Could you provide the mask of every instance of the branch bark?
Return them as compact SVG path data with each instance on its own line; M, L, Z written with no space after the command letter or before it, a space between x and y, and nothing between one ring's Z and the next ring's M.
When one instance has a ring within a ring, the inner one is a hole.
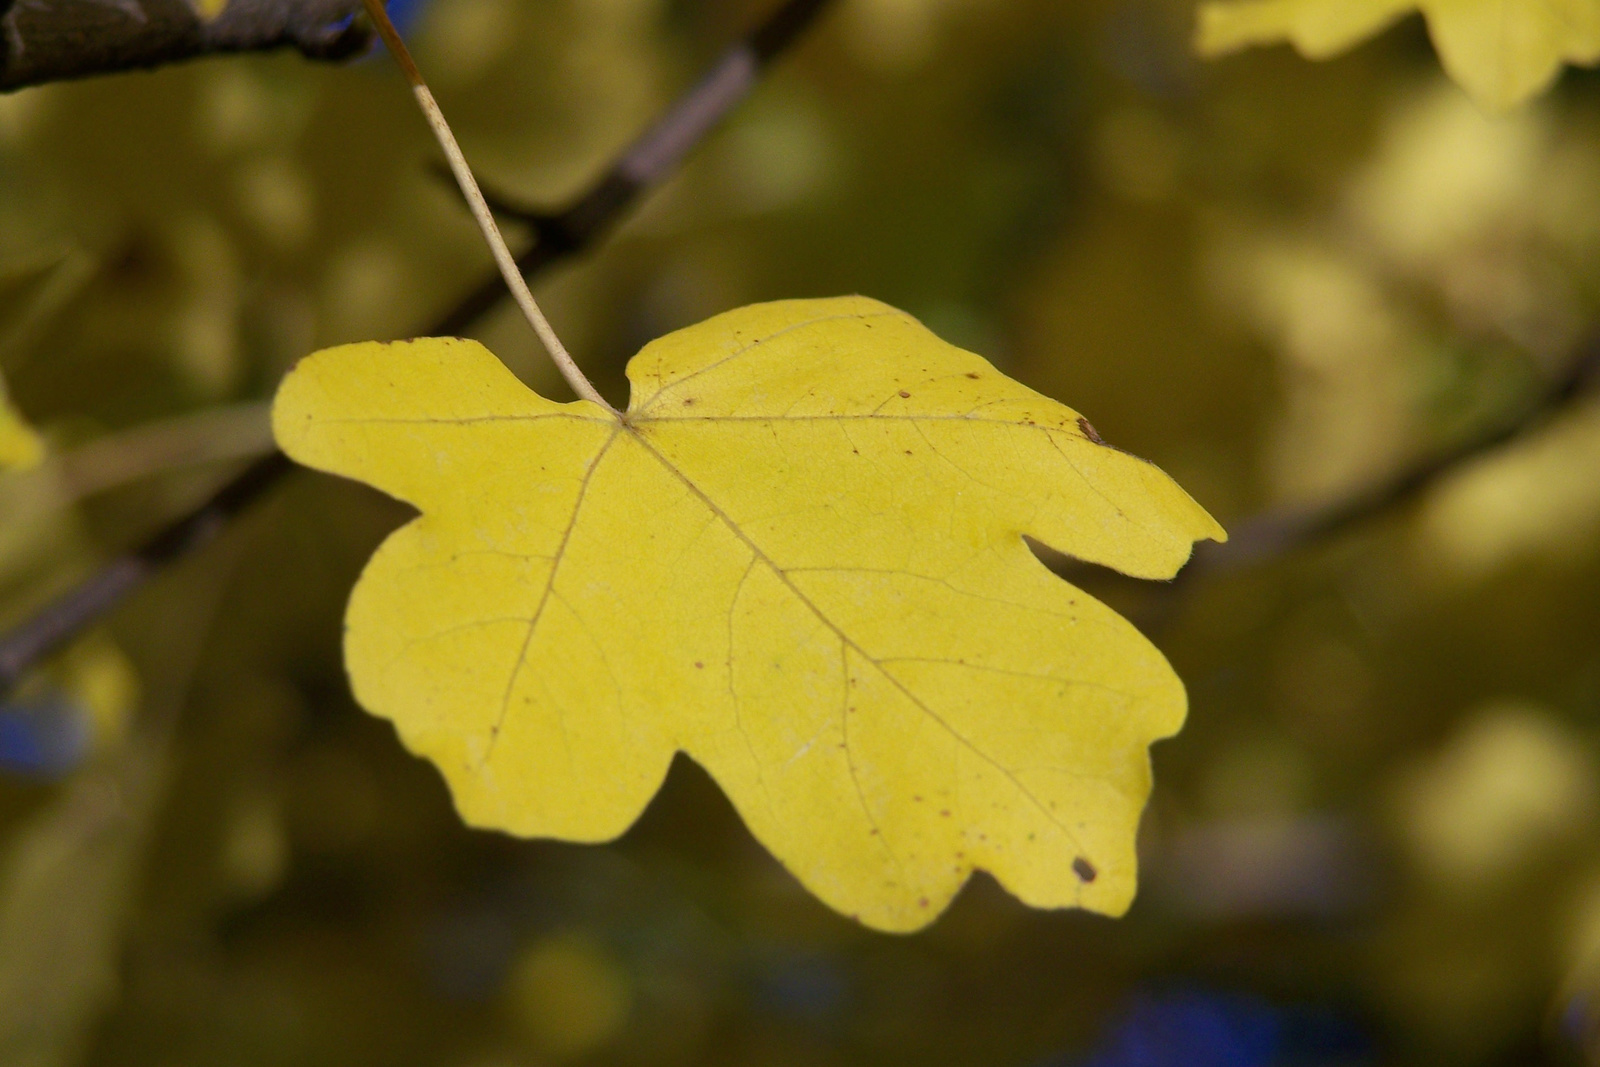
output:
M757 83L759 74L809 26L832 0L786 0L765 22L723 54L700 83L688 90L583 194L562 212L525 218L535 231L535 245L517 261L526 278L598 241L642 193L664 178ZM237 515L297 469L282 453L274 452L251 463L200 506L152 535L144 544L109 560L101 569L0 636L0 699L5 696L35 664L112 610L123 598L163 569L209 543ZM496 270L436 323L415 336L437 336L463 333L506 294L505 283Z
M206 19L188 0L0 0L0 92L48 82L157 66L208 55L293 48L312 59L333 60L349 57L368 46L370 33L364 22L355 18L361 7L360 0L230 0L215 18Z
M1449 448L1423 457L1390 477L1340 499L1315 508L1268 511L1236 526L1227 543L1200 545L1190 566L1179 576L1185 580L1215 572L1223 572L1283 556L1304 546L1328 540L1377 516L1387 514L1411 503L1447 476L1472 461L1548 425L1553 418L1600 389L1600 334L1593 334L1580 343L1564 368L1525 408Z
M1302 508L1269 509L1231 524L1227 543L1197 543L1193 557L1172 581L1158 585L1071 557L1028 539L1036 556L1058 576L1100 597L1112 590L1145 590L1141 603L1125 613L1149 636L1168 627L1193 590L1205 582L1278 560L1300 551L1331 542L1366 523L1403 511L1450 475L1502 447L1538 433L1558 417L1600 393L1600 334L1597 330L1580 342L1558 374L1530 401L1451 446L1422 456L1388 477L1319 505Z

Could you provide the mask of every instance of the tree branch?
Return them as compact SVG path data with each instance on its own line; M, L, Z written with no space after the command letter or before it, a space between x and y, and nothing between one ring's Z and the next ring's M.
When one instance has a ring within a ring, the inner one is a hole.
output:
M12 90L41 83L161 65L207 55L294 47L308 58L330 60L346 58L368 47L371 35L364 22L354 18L361 8L360 0L230 0L216 18L206 19L186 0L0 0L0 90Z
M564 211L547 216L544 228L535 223L536 244L517 261L526 277L579 252L605 233L642 192L658 182L755 86L758 74L813 22L831 0L789 0L744 40L728 49L700 82L686 93L615 162L589 190ZM253 462L197 509L166 526L139 547L113 559L94 574L0 637L0 697L4 696L34 664L92 624L162 568L211 542L230 520L297 468L279 452ZM507 292L497 271L419 337L462 334Z
M1186 581L1213 572L1231 570L1281 556L1309 544L1333 537L1372 518L1408 504L1447 475L1476 458L1547 425L1555 416L1600 387L1600 334L1592 335L1580 344L1561 373L1523 410L1450 448L1422 458L1388 478L1333 502L1314 508L1269 511L1237 525L1226 544L1203 544L1182 576Z

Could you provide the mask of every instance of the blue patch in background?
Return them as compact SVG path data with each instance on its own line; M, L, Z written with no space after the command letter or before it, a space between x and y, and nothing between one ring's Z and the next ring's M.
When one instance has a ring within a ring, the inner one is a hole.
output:
M0 771L40 778L60 778L77 767L88 752L91 734L88 713L64 692L50 692L25 700L0 703Z
M1138 995L1089 1057L1055 1057L1038 1067L1352 1067L1373 1062L1374 1049L1361 1027L1333 1009L1318 1006L1278 1005L1258 997L1224 992L1190 989Z

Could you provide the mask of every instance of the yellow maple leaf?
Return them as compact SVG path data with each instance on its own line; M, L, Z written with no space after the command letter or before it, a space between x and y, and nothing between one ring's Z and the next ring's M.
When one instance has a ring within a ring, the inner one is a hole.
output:
M467 822L523 835L603 842L625 831L657 790L676 751L687 752L719 782L755 835L821 900L875 928L910 931L932 921L976 867L987 870L1029 905L1123 912L1135 889L1134 829L1151 785L1147 745L1178 730L1186 711L1183 687L1160 653L1121 617L1050 573L1024 544L1025 533L1073 556L1146 578L1170 578L1202 537L1224 537L1216 522L1155 466L1100 443L1076 413L1004 377L983 359L943 343L904 312L853 297L748 306L652 342L628 364L633 400L621 420L592 402L552 403L526 389L478 343L451 339L343 346L310 355L285 380L273 407L276 438L301 463L363 480L420 508L422 515L389 538L370 561L347 608L346 662L358 701L395 724L408 747L439 765Z
M1424 13L1443 68L1484 107L1498 111L1515 106L1549 86L1563 64L1590 65L1600 60L1600 0L1210 0L1200 8L1198 43L1203 54L1216 55L1254 44L1289 42L1309 58L1320 59L1335 55L1415 9Z

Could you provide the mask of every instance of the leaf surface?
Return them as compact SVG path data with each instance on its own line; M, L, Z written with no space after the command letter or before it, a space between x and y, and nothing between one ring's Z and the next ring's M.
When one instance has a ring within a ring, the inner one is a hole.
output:
M1290 42L1310 59L1328 58L1365 39L1412 10L1424 13L1442 64L1451 77L1487 109L1499 111L1513 107L1546 88L1564 64L1591 65L1600 60L1600 0L1211 0L1200 8L1199 47L1204 54L1216 55L1254 44Z
M286 378L273 407L278 442L301 463L362 480L416 506L423 514L383 543L355 588L347 613L346 662L358 701L395 723L406 745L439 765L467 822L523 835L603 842L625 831L658 789L675 752L687 752L718 781L754 834L821 900L875 928L910 931L932 921L976 867L988 870L1027 904L1123 912L1135 891L1134 830L1150 787L1148 744L1180 728L1186 695L1164 657L1121 617L1049 573L1022 537L1145 579L1171 577L1200 537L1224 537L1218 525L1159 469L1097 441L1077 413L1006 378L981 358L943 343L908 315L862 297L756 304L652 342L628 364L633 396L623 422L589 402L557 404L530 392L478 343L449 339L344 346L310 355Z

